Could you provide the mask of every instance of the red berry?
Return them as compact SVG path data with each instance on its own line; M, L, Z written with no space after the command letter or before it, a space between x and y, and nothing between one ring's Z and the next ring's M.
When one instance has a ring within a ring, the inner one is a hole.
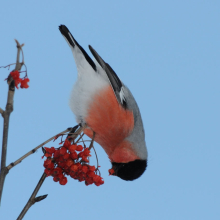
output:
M63 155L63 159L66 160L71 156L69 155L71 154L67 153Z
M53 147L50 148L51 153L54 153L55 152L55 148Z
M20 78L20 74L19 71L12 71L10 74L13 78L15 80Z
M74 163L75 162L71 159L68 159L65 164L67 165L65 166L71 167Z
M63 178L59 180L59 182L61 185L65 185L67 183L67 179L68 178L64 177Z
M62 155L64 155L68 152L67 151L65 147L62 147L59 152L61 156Z
M59 150L55 150L54 154L54 158L56 158L60 156Z
M96 170L95 166L89 166L89 170L94 172Z
M64 162L59 162L58 165L60 168L64 168L66 165L66 163Z
M88 185L95 183L93 182L93 178L89 177L88 176L85 180L85 184Z
M109 175L113 175L115 173L114 169L109 169L108 172L109 170Z
M80 182L84 181L84 178L82 177L78 177L78 181Z
M62 174L62 169L60 167L56 167L53 171L53 175L52 173L53 176L58 176L56 175Z
M82 158L84 156L84 152L80 152L78 155L79 158Z
M82 151L83 150L83 146L81 145L77 145L76 150L78 151Z
M71 171L70 176L74 179L78 179L77 174L78 173L72 172Z
M53 162L49 159L46 159L44 162L44 167L47 168L48 166L49 165Z
M70 155L70 156L73 160L78 159L78 156L76 152L72 152Z
M53 177L53 181L56 182L60 181L59 180L59 178L55 177Z
M94 183L95 182L98 182L102 179L101 178L99 175L95 175L93 178Z
M51 163L47 165L47 169L51 170L54 169L54 163Z
M94 171L88 171L87 174L89 177L94 177L95 175Z
M89 162L88 158L86 157L88 156L82 156L82 160L85 162Z
M87 147L83 152L84 156L91 156L90 153L90 151Z
M27 83L30 81L29 78L24 78L26 79L21 80L21 83L20 88L28 88L29 86Z
M76 163L76 165L77 165L79 170L81 170L82 166L81 163Z
M69 140L67 139L66 139L63 145L63 147L68 148L69 148L69 147L71 144Z
M87 173L88 171L88 166L84 165L83 165L81 169L83 173Z
M76 164L73 164L70 168L71 171L77 172L79 168Z
M68 150L72 153L73 151L74 153L77 147L77 145L72 145L70 146L69 146Z
M45 169L44 172L47 176L50 176L51 175L53 171L51 170Z

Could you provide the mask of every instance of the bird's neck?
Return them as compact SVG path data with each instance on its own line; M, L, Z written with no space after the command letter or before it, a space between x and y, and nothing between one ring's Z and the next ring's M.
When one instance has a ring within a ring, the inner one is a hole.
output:
M140 159L135 153L134 149L132 148L132 144L127 141L123 141L123 142L119 144L119 145L114 148L114 151L108 153L111 162L124 163L125 163L136 160L136 159Z

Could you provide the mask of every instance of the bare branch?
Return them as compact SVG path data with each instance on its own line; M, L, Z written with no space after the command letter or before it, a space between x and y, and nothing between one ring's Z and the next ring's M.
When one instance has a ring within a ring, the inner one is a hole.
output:
M36 147L30 151L14 162L8 165L7 167L8 171L15 166L21 162L23 161L21 160L23 160L30 155L36 152L36 150L40 148L49 142L53 140L56 136L64 134L68 131L70 130L68 129L64 130L65 131L58 133L60 134L55 135L46 141Z
M7 68L7 66L9 71L11 65L16 65L16 63L14 63L4 66L0 66L0 68Z
M15 70L21 70L21 68L24 63L24 56L22 48L24 45L25 44L20 45L20 44L15 38L15 41L17 45L18 51L17 55L16 64ZM22 54L22 62L21 63L19 62L20 58L20 51Z
M2 116L3 117L4 117L3 113L4 115L4 111L1 107L0 109L0 113Z
M37 194L44 181L46 177L46 175L44 172L38 183L36 187L28 201L24 208L18 217L17 220L21 220L32 205L36 203L34 202L38 202L46 198L48 196L46 195L38 197L36 197Z
M9 121L10 115L13 110L14 94L15 90L15 86L14 81L10 75L9 73L8 81L7 81L9 86L7 102L5 111L1 112L2 115L4 119L3 128L3 132L2 151L1 164L0 183L0 204L1 202L2 192L3 190L5 178L8 172L8 170L6 167L6 161L7 149L8 137L9 125ZM20 53L22 50L22 56L23 54L22 48L23 44L21 46L20 43L16 40L15 39L17 46L17 52L16 65L15 70L16 70L20 71L22 66L24 63L24 56L22 57L22 61L21 63L19 62L20 58Z

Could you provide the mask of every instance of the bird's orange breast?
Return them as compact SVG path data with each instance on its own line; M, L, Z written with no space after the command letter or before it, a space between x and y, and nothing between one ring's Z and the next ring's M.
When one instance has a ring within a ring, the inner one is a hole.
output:
M93 100L89 106L88 114L85 120L89 128L85 129L84 133L91 138L93 135L92 131L96 132L95 133L95 141L99 143L103 148L106 152L111 160L117 162L116 160L131 161L137 157L133 151L132 152L131 144L123 140L132 132L134 126L134 122L133 111L125 110L118 102L110 85L94 96Z

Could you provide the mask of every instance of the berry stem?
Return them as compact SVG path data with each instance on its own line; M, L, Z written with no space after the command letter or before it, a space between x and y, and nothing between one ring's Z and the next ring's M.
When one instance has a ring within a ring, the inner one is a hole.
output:
M75 143L76 144L81 140L84 135L84 134L83 132Z
M93 135L92 140L89 147L89 151L93 146L93 144L95 137L95 132L93 130Z

